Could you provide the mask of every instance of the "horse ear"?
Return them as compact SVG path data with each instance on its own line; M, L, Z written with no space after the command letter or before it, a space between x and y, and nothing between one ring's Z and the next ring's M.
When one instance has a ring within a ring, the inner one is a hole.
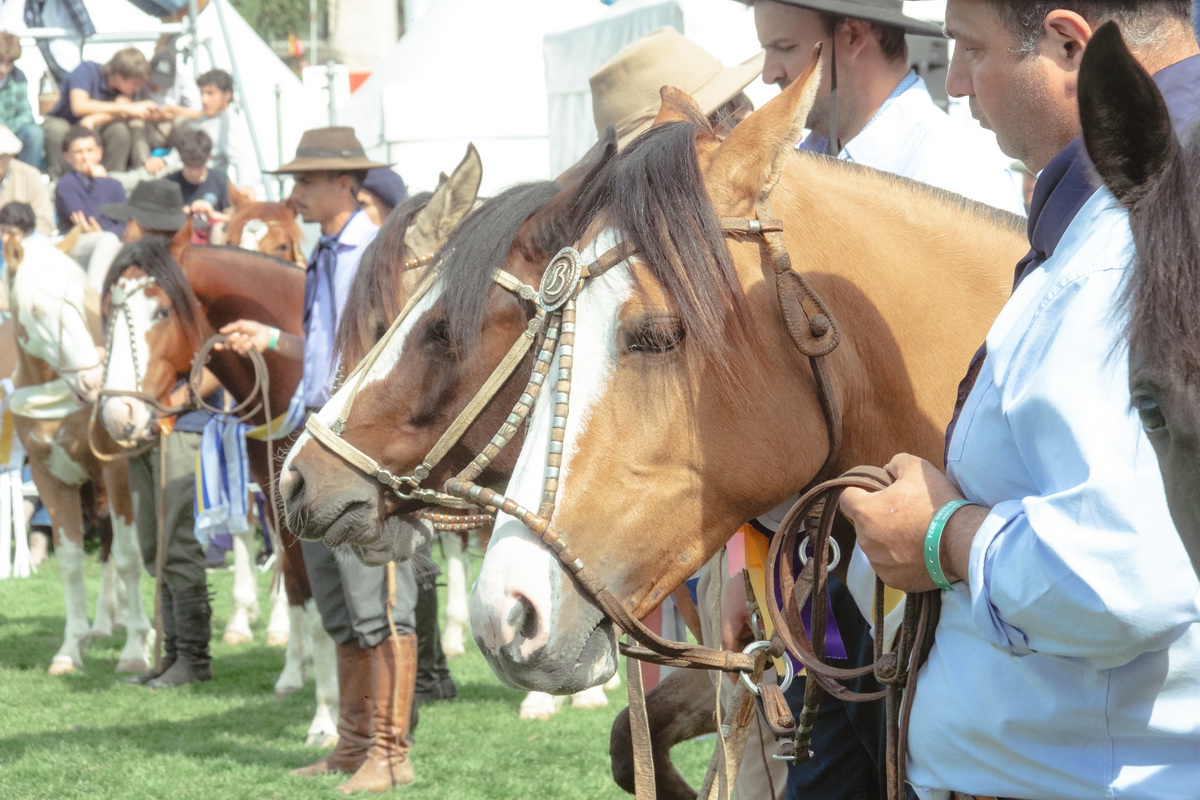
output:
M565 187L578 186L586 186L600 169L616 154L618 147L618 138L615 125L610 124L601 135L598 140L577 163L573 165L556 178L555 182Z
M1181 146L1174 132L1166 105L1155 83L1130 53L1116 24L1110 21L1099 28L1086 47L1080 68L1078 100L1085 144L1092 161L1101 177L1117 199L1128 208L1132 207L1157 181L1181 152Z
M175 233L170 242L168 249L177 261L182 261L182 253L191 245L193 236L193 224L191 215L189 214L183 226Z
M139 241L143 239L145 235L143 230L139 223L131 217L126 223L125 230L121 238L123 243L127 243Z
M24 250L19 236L10 236L4 241L3 248L4 261L8 272L10 276L14 274L20 266L24 256Z
M814 48L808 64L803 73L778 95L733 128L715 153L708 173L726 184L732 192L743 197L756 198L769 192L778 180L802 133L820 82L820 55L823 44L819 43Z
M436 251L446 239L450 233L474 206L477 199L482 177L482 166L479 154L473 144L469 144L464 158L444 183L440 184L433 194L428 204L417 214L405 235L405 244L409 252L420 255Z
M693 98L684 92L672 86L663 86L660 90L661 105L651 127L671 122L678 122L689 121L699 116L704 116L703 112Z
M231 204L235 211L249 204L254 201L253 197L245 193L229 179L228 184L228 192Z

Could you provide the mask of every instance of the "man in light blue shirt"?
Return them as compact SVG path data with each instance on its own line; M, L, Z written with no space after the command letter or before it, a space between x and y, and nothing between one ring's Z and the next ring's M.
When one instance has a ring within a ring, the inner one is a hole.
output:
M897 482L878 494L847 490L841 506L855 524L859 544L887 584L913 592L946 587L934 646L919 676L909 732L909 779L919 797L930 800L954 797L1195 799L1200 793L1200 588L1171 523L1154 455L1129 404L1127 362L1116 303L1133 255L1127 216L1103 190L1078 203L1046 200L1044 215L1064 214L1061 237L1027 257L1013 297L997 317L963 392L947 449L948 475L915 456L898 454L887 467ZM1074 158L1078 121L1074 92L1079 62L1093 30L1111 18L1130 31L1135 55L1160 84L1178 125L1200 85L1200 56L1192 26L1190 0L1025 3L1014 0L949 0L945 26L957 45L947 84L952 94L969 96L975 118L996 133L1002 148L1046 179L1057 161ZM1030 220L1035 240L1043 220Z
M410 722L413 704L416 659L415 610L417 587L411 564L367 567L344 545L332 549L322 541L301 541L305 565L323 626L336 644L339 691L338 744L334 751L315 763L292 772L303 777L348 772L352 777L339 787L344 793L363 791L381 792L412 780ZM327 403L339 364L334 342L338 324L363 254L380 230L359 207L357 196L369 169L391 166L370 161L350 127L329 127L304 132L295 159L275 171L296 176L290 202L304 220L321 224L322 234L309 262L304 305L304 336L294 336L253 321L241 320L221 328L229 337L229 346L238 352L274 350L304 362L302 394L310 412ZM389 599L387 571L394 569L395 594ZM394 600L390 622L388 612L389 600Z

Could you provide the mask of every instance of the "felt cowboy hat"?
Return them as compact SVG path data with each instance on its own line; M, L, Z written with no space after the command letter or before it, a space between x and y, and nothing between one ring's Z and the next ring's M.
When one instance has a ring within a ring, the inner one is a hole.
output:
M182 193L179 184L166 180L159 179L139 182L125 203L99 204L98 209L100 213L116 221L136 220L143 229L158 231L177 231L186 223L187 216L183 209Z
M916 19L903 14L903 0L771 0L787 5L849 17L866 20L903 29L906 33L938 37L942 37L942 30L937 24ZM741 0L752 6L756 0Z
M313 129L304 132L298 145L294 159L275 170L268 170L267 174L279 174L318 171L344 171L369 170L375 168L392 166L370 160L366 155L363 147L350 127L339 126Z
M598 134L614 124L618 135L618 146L622 148L635 137L650 127L660 108L660 89L665 85L674 86L692 96L706 115L711 114L738 94L762 72L764 55L760 52L738 66L726 67L701 47L670 27L662 27L629 44L603 65L590 78L594 120Z

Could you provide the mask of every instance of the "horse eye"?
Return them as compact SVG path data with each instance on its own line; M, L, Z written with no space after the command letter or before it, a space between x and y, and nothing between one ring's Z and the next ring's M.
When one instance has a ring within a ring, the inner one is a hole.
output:
M438 319L430 322L426 330L426 341L432 344L436 344L446 347L450 347L450 342L447 323L445 319Z
M675 349L685 340L685 329L679 319L670 317L652 317L641 321L629 330L625 339L626 352L665 353Z
M1139 415L1144 431L1148 434L1160 433L1166 429L1166 421L1161 409L1155 400L1147 392L1139 391L1132 396L1132 405Z
M155 323L168 319L172 311L169 306L158 306L155 311L152 318Z

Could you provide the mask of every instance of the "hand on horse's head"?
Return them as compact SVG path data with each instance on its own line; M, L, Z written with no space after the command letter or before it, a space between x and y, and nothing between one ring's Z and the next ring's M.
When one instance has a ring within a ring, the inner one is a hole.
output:
M902 453L895 456L884 468L895 478L894 483L880 491L872 493L856 488L846 489L841 496L840 509L854 524L857 542L878 575L887 585L906 591L927 591L935 588L924 561L925 536L934 514L948 502L964 499L958 488L936 465L916 456ZM940 560L944 573L951 583L967 580L971 543L988 510L976 505L971 505L954 514L946 525L941 539Z

